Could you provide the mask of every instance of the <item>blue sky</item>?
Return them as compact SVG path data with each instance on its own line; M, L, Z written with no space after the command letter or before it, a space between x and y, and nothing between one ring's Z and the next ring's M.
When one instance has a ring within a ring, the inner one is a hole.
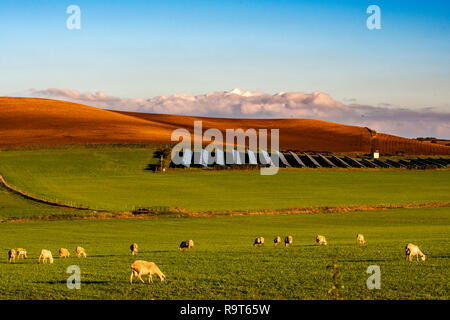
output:
M148 98L176 93L201 94L211 91L229 90L236 87L251 91L260 90L269 93L282 91L325 92L335 100L376 106L380 103L414 109L432 107L441 112L450 110L450 3L446 1L246 1L62 1L21 1L1 0L0 7L0 95L19 95L29 89L64 88L86 92L102 91L109 95L125 98ZM375 3L381 8L382 30L367 30L366 25L366 7ZM81 30L67 30L66 25L66 8L73 3L81 8Z

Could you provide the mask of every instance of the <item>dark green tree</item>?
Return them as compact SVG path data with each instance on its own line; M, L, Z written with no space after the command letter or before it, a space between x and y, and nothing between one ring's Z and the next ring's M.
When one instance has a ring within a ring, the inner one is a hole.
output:
M159 147L155 152L154 151L153 158L161 160L159 164L160 166L160 172L163 172L163 168L165 168L167 159L168 159L171 152L171 148L167 146L161 146L163 147Z

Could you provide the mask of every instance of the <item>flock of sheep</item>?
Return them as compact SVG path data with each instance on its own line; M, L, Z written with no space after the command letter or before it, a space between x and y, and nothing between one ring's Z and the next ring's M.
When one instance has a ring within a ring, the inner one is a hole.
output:
M27 251L21 247L16 249L10 249L8 252L8 261L11 263L15 262L16 256L18 261L22 256L22 259L27 258ZM44 264L48 261L53 264L54 260L52 254L50 250L42 249L39 256L38 263L42 260ZM65 248L59 248L59 258L69 258L70 254L69 250ZM85 249L77 245L75 252L78 257L82 257L86 258Z
M422 252L418 246L410 243L405 247L406 260L412 261L413 257L416 257L417 260L419 260L419 256L423 262L427 257ZM328 243L325 236L321 235L317 235L315 240L318 245L327 245ZM253 246L264 246L265 241L264 237L259 237L254 240ZM284 240L285 246L291 246L293 243L293 236L286 236ZM365 244L366 242L363 234L357 234L356 241L360 244ZM276 236L273 241L275 247L281 243L281 237Z
M153 262L149 262L141 260L136 260L131 266L130 284L132 284L133 278L136 277L143 283L145 283L141 276L145 275L149 275L149 283L153 282L153 274L156 274L160 278L161 282L165 280L166 276L161 272L157 265ZM417 245L409 243L405 248L406 260L412 261L413 257L416 257L419 261L419 256L423 262L427 257L422 252ZM20 260L21 259L27 258L27 251L21 247L16 249L10 249L8 252L8 261L11 263L15 262L15 259ZM39 264L42 258L44 265L48 259L49 263L54 263L51 251L42 248L38 261ZM188 250L194 247L193 239L180 242L179 251L184 249ZM328 243L325 236L321 235L317 235L315 240L318 245L327 245ZM69 250L65 248L59 248L59 258L68 258L70 254ZM75 252L78 258L82 257L86 258L86 253L84 248L77 246ZM264 237L259 237L254 240L253 246L264 246ZM132 256L136 256L138 252L138 245L134 242L130 247ZM286 247L293 245L293 236L286 236L284 242ZM358 243L362 245L366 243L364 235L358 233L356 239ZM274 246L281 244L281 237L278 236L274 238Z
M327 245L328 243L325 236L320 235L316 235L316 243L319 245ZM255 239L253 246L264 246L265 241L264 237L259 237ZM285 247L291 246L293 243L293 237L289 235L285 237L284 242L285 243ZM357 237L357 241L361 244L365 244L365 240L363 235L358 233ZM275 246L279 245L281 242L281 238L280 236L276 236L273 241Z

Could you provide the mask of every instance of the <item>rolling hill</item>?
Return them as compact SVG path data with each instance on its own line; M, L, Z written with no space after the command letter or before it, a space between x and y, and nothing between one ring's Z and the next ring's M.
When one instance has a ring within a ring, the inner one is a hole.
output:
M307 151L321 151L359 153L368 153L378 149L381 153L390 153L403 152L407 154L450 154L450 147L436 144L379 133L364 127L350 126L325 121L305 119L237 119L200 117L111 111L59 100L31 98L0 97L0 146L7 146L85 144L160 143L171 143L171 133L178 128L185 128L192 132L195 120L203 120L203 129L216 128L221 130L241 128L268 129L277 127L280 131L280 148Z

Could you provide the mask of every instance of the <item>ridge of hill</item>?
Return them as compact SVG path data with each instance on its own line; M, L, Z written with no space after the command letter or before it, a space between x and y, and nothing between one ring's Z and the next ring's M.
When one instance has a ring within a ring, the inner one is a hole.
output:
M214 128L221 130L241 128L245 130L249 128L260 129L280 129L280 149L286 149L308 151L322 151L350 153L368 153L378 150L382 153L429 154L450 155L450 147L376 132L368 128L334 123L326 121L307 119L243 119L200 117L118 111L111 111L65 101L48 99L30 98L0 97L0 145L5 146L85 144L171 143L171 133L178 128L184 128L193 133L194 120L202 120L203 130Z

